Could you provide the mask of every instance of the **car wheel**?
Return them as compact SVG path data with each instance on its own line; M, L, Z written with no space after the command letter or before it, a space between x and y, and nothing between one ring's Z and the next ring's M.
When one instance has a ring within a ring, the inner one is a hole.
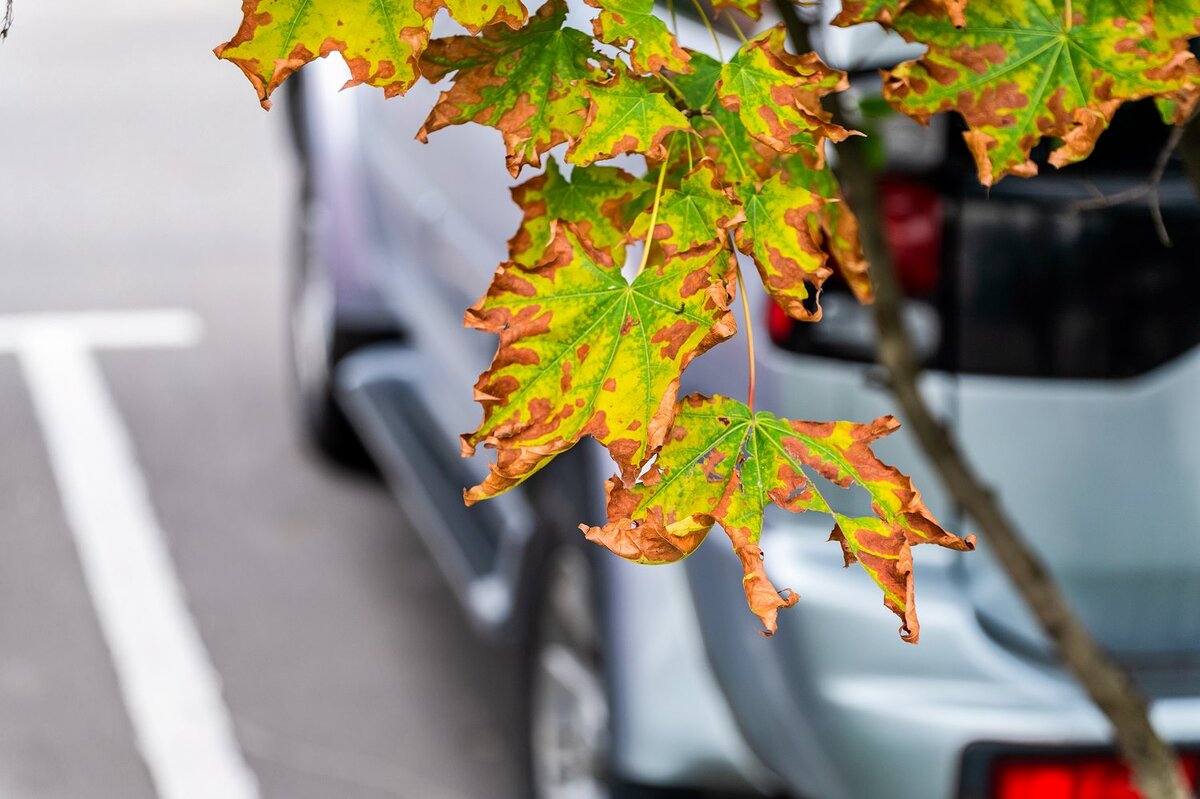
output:
M549 551L544 562L538 611L530 630L531 645L526 649L526 708L527 764L531 793L537 799L609 799L612 795L608 765L611 733L602 647L602 630L596 600L596 581L591 562L581 546L562 542Z
M360 470L370 470L370 458L335 399L333 375L337 360L352 349L354 337L338 316L332 277L322 260L326 225L323 206L314 194L306 177L297 209L293 266L288 298L288 334L296 414L302 437L320 455L337 464Z

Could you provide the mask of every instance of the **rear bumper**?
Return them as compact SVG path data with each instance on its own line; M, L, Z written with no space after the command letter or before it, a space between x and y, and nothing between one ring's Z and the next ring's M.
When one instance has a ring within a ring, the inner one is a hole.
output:
M838 546L824 541L829 529L822 518L802 524L790 523L763 532L768 568L776 585L797 587L802 601L782 618L780 634L752 655L774 661L763 672L785 675L788 704L800 714L794 719L817 732L823 762L806 772L787 768L799 760L794 753L771 745L787 736L760 729L752 737L762 761L786 776L793 790L830 799L886 796L948 799L959 796L963 752L978 742L1042 745L1110 745L1107 722L1076 686L1056 665L1033 661L1004 647L983 630L961 589L961 556L918 548L915 553L922 632L918 647L899 641L896 618L881 605L877 589L859 568L843 569ZM1151 707L1154 724L1170 741L1190 745L1200 741L1200 687L1192 695L1160 700ZM744 726L771 720L738 718ZM779 690L763 684L757 690Z

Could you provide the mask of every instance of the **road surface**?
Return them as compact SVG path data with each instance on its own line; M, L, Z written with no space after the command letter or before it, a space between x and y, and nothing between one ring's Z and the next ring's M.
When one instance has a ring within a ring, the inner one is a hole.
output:
M170 3L16 0L15 27L0 49L0 797L210 797L221 769L245 796L486 799L516 797L511 691L512 657L475 640L421 545L376 483L321 467L298 446L289 415L282 320L289 219L295 180L281 115L261 112L244 77L209 51L237 29L238 0L176 0ZM95 339L97 318L121 325L158 309L167 315L127 341Z

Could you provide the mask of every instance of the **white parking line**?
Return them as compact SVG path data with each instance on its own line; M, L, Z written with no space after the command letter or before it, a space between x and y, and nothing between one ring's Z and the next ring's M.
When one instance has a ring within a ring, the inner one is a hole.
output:
M216 674L189 612L130 441L92 352L99 347L189 347L198 342L203 328L197 315L183 310L0 315L0 350L16 353L28 383L69 524L75 538L86 581L116 669L124 701L135 730L138 745L161 799L256 799L259 788L238 747Z

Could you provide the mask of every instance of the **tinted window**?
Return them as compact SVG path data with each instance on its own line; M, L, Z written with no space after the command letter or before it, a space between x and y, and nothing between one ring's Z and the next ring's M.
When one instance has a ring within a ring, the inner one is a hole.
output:
M1072 204L1100 192L1107 195L1143 185L1168 134L1152 103L1137 103L1122 109L1088 161L1059 171L1045 164L1047 144L1034 153L1043 173L1034 179L1006 178L989 192L977 184L973 163L961 141L961 127L948 126L943 161L922 173L886 177L880 187L893 255L910 296L909 322L924 360L929 367L973 373L1059 378L1121 378L1144 374L1200 344L1200 215L1195 192L1176 156L1159 190L1160 206L1172 246L1161 243L1147 198L1093 210L1072 210ZM854 306L842 287L830 281L823 299L830 322L771 330L776 343L795 351L850 360L873 360L870 310ZM929 229L936 228L937 242L929 242Z

